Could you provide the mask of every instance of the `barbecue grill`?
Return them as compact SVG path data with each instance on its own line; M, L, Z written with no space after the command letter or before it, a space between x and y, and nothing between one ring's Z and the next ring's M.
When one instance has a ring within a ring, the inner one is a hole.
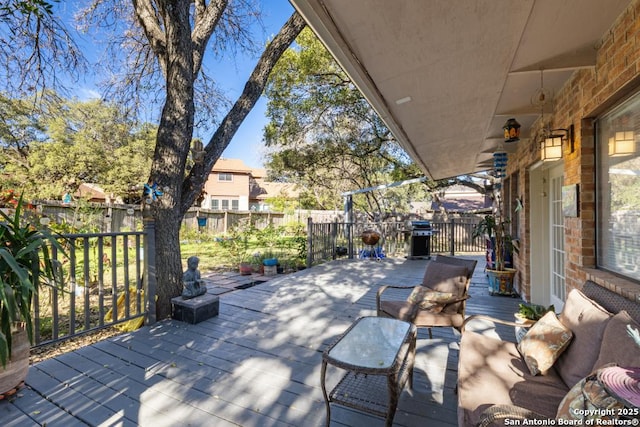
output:
M411 221L411 225L408 248L408 258L430 258L431 248L431 237L433 233L431 222L427 220L418 220L416 221Z

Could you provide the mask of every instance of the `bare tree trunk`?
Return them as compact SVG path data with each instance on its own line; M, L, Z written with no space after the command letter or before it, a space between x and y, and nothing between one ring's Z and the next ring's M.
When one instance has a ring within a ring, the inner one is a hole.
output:
M182 288L182 266L179 233L183 216L200 194L211 169L263 92L268 76L280 57L295 39L306 24L298 14L294 13L266 49L245 86L243 93L224 119L205 148L204 162L195 164L188 176L184 178L185 166L192 138L194 117L193 91L195 78L193 71L192 41L188 31L188 1L186 9L168 1L164 13L168 14L175 25L167 27L166 47L168 59L165 64L167 79L167 97L160 124L150 180L157 183L163 193L158 202L153 204L150 209L156 224L158 298L156 306L158 320L171 316L171 298L181 294Z
M179 234L182 217L180 210L182 181L192 136L195 110L194 99L194 84L195 80L189 11L189 2L167 2L162 9L166 30L166 61L164 65L166 76L167 95L159 126L156 147L150 177L150 181L156 184L163 193L156 203L152 203L150 211L155 221L156 233L156 243L158 294L156 313L158 320L171 316L171 298L181 294L182 288L182 266L179 239Z

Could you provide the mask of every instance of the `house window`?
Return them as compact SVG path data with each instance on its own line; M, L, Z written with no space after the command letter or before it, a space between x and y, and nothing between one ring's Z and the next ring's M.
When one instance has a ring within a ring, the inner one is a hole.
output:
M233 200L231 201L232 205L232 210L239 210L239 201L237 200Z
M218 181L222 181L229 182L233 181L233 174L229 173L219 173L218 176Z
M509 218L510 222L508 231L513 238L517 238L519 234L519 215L518 188L518 173L514 173L504 180L503 184L504 206L504 215Z
M599 267L636 280L640 280L640 155L637 142L640 137L640 92L614 108L599 118L596 124L597 155L597 263Z
M224 200L220 201L222 202L222 210L228 210L229 208L229 200Z
M211 209L216 210L220 209L219 208L219 200L217 199L212 199L211 202Z

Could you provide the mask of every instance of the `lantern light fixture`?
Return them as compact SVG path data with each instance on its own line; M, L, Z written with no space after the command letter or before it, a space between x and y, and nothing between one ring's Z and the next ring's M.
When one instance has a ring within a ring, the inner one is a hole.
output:
M570 144L570 152L574 152L574 139L573 124L567 129L555 129L547 131L546 134L541 143L541 161L554 161L562 158L563 154L563 142L567 140Z
M515 118L509 118L503 127L504 133L504 141L507 143L520 141L520 131L521 125L517 122Z
M608 144L608 148L609 156L614 157L629 155L634 153L636 149L635 139L633 131L620 131L615 133L613 137L609 138Z

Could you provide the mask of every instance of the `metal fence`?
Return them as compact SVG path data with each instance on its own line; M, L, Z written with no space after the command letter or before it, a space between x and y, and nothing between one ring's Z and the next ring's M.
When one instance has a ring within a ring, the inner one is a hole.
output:
M366 257L371 255L382 254L386 257L400 257L407 256L411 231L406 222L356 223L333 222L329 223L314 223L310 218L307 225L307 267L323 262L341 257L353 258ZM485 252L486 244L483 237L473 238L473 231L480 217L472 217L457 218L446 221L431 221L433 234L430 239L431 254L444 253L451 255L463 252ZM377 231L381 236L380 241L373 247L365 245L361 238L362 233L368 230Z
M155 291L143 279L146 270L148 277L153 274L155 269L145 262L144 248L153 232L146 227L144 232L98 233L68 234L62 235L60 241L64 251L52 250L57 280L63 286L54 287L44 283L39 284L39 291L34 298L34 335L35 347L63 340L111 326L123 325L127 322L132 322L127 326L142 325L149 311L148 301L153 301ZM146 260L155 258L147 253Z

